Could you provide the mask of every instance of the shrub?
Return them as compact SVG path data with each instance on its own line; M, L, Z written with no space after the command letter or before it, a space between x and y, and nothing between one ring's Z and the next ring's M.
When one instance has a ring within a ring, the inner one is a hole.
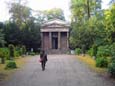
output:
M15 61L10 60L10 61L7 62L5 69L13 69L17 68Z
M26 53L26 48L23 44L22 49L22 54L25 55Z
M95 56L100 57L107 57L111 55L111 51L110 46L106 45L107 46L99 46L98 48L97 55Z
M31 52L28 54L34 56L35 54L35 52Z
M96 56L97 51L97 47L98 46L94 45L88 50L88 54L91 56Z
M114 62L113 60L111 64L109 64L108 69L109 73L113 76L111 77L115 77L115 59Z
M0 51L2 51L4 55L5 59L9 59L9 53L10 55L9 50L8 48L0 48Z
M19 51L15 50L14 51L14 57L19 57L20 55Z
M0 56L2 65L3 64L5 63L5 57L3 51L0 50Z
M108 67L108 71L111 75L111 76L115 78L115 44L114 42L111 46L111 53L112 59L111 57L111 62Z
M8 48L9 46L10 55L10 59L13 59L14 57L14 45L10 44L9 44Z
M91 56L95 56L93 54L93 48L90 48L87 53Z
M14 56L17 57L21 56L26 54L26 47L24 46L16 46L16 48L14 50Z
M115 60L115 44L114 42L111 46L111 50L112 60Z
M76 48L75 50L75 54L79 55L81 53L81 49L80 48Z
M108 67L108 62L107 58L102 57L98 57L97 59L96 57L96 67L100 67L104 68Z
M21 48L18 46L16 46L14 50L14 57L18 57L22 55L22 48Z
M81 52L82 50L82 54L85 54L86 50L86 45L82 45Z

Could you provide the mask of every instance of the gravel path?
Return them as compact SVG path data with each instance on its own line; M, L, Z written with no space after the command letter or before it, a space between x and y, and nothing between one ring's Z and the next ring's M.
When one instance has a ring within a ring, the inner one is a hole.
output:
M115 86L115 83L108 80L107 80L98 74L91 71L90 69L77 59L76 59L74 55L48 55L48 61L46 66L46 70L44 71L41 70L41 67L39 62L38 61L39 56L35 56L29 61L28 62L24 67L12 75L12 77L8 78L10 79L1 83L0 82L0 86Z

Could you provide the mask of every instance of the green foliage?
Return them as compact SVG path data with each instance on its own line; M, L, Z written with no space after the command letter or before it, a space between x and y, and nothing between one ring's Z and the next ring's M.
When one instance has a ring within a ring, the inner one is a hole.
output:
M94 53L93 48L90 48L87 53L91 56L94 56Z
M71 0L71 6L72 18L71 29L72 27L70 38L70 46L71 46L75 49L76 47L80 47L82 50L82 46L85 46L85 49L90 51L87 52L92 56L96 56L97 57L96 62L96 66L99 67L107 67L110 62L109 71L114 77L115 75L115 3L112 3L111 7L110 8L106 10L101 10L99 11L95 10L101 8L101 0L91 0L89 3L89 0ZM111 59L110 57L112 57L112 61L110 61L108 62L108 58ZM90 17L91 15L89 14L93 13L92 17ZM111 0L112 2L115 0ZM96 1L98 2L95 2ZM97 46L94 46L95 45Z
M16 62L12 60L11 60L7 62L5 69L13 69L17 68Z
M94 43L91 48L88 50L88 54L91 56L96 56L97 52L97 47Z
M24 46L16 46L14 50L14 56L17 57L21 56L26 54L26 47Z
M7 21L9 22L5 22L4 28L3 31L5 35L5 37L7 44L6 42L7 45L12 44L18 45L21 41L21 34L22 36L20 28L17 26L15 22Z
M80 48L76 48L75 50L75 54L79 55L81 53L81 49Z
M10 55L9 49L7 48L0 48L0 52L1 52L5 55L3 55L5 59L9 59Z
M29 52L29 55L33 55L32 56L36 55L35 52Z
M21 51L19 47L18 49L17 46L14 50L14 57L19 57L21 55Z
M111 49L109 45L104 45L106 46L99 46L97 51L97 55L95 56L100 57L106 57L111 56Z
M98 11L95 9L101 9L101 1L99 0L98 1L96 0L88 1L90 0L71 0L71 4L72 18L72 24L71 22L72 29L70 35L71 33L70 38L70 43L71 45L69 46L75 47L73 48L80 47L84 53L85 51L90 49L95 43L97 47L98 46L99 46L106 43L107 39L105 39L106 35L105 27L104 22L104 17L102 16L103 12L104 11ZM95 57L96 56L96 52L94 52L98 50L94 50L97 48L93 48L92 51L92 55L93 53ZM85 49L83 51L83 47L84 45ZM93 13L93 15L90 14ZM91 16L93 17L90 17Z
M9 44L8 48L9 46L10 55L10 59L13 59L14 57L14 45L13 44Z
M104 68L102 67L107 68L108 66L108 62L107 58L102 57L98 57L97 59L96 57L96 67L101 67Z
M15 1L13 4L12 2L9 10L10 15L11 13L11 19L17 24L20 29L22 29L24 24L25 24L25 21L26 23L28 18L28 21L31 15L31 9L28 7L19 3L15 3ZM20 13L21 11L21 15Z
M101 0L71 0L71 6L72 16L72 20L77 21L79 22L80 20L80 22L84 20L82 19L86 19L90 18L92 12L93 13L96 15L97 13L97 9L101 9ZM99 10L98 13L99 15Z
M4 38L4 34L2 30L1 29L0 27L0 47L4 46L5 42Z
M0 50L0 54L1 62L3 65L5 62L5 57L4 59L5 55L4 57L4 52Z
M20 45L25 45L28 50L32 47L32 48L36 49L40 47L41 41L40 34L40 30L41 22L43 21L38 21L38 19L30 14L32 13L31 8L28 7L23 4L23 5L19 3L14 3L16 2L12 3L11 4L11 5L9 9L9 13L11 14L11 21L8 21L4 23L4 26L3 31L5 35L6 43L7 41L6 46L10 44L14 44L15 46ZM17 56L17 52L19 51L14 52L16 53L16 57ZM41 15L37 15L38 17ZM20 13L21 11L21 15Z
M112 60L115 60L115 44L114 42L111 46L111 52Z
M4 58L5 57L4 53L0 47L0 58Z
M52 8L54 9L46 10L43 12L46 17L47 20L54 19L58 19L65 20L64 14L62 9L58 8Z
M26 48L23 44L22 49L22 54L25 55L26 53Z
M109 73L113 76L111 77L115 77L115 59L114 62L113 60L111 64L109 64L108 69Z
M99 67L108 67L109 61L107 58L108 56L110 59L111 53L111 47L108 45L104 45L106 46L99 46L97 52L97 56L96 54L97 57L96 62L96 66Z

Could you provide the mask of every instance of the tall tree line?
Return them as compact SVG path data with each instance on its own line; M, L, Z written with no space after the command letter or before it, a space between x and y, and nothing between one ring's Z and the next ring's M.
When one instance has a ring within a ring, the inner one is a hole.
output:
M103 10L101 8L101 0L71 0L71 4L72 20L71 27L72 27L70 39L70 44L71 48L76 48L78 47L82 49L82 48L86 50L86 51L93 47L94 45L98 47L101 46L108 45L112 45L115 41L115 27L114 23L115 19L114 20L115 16L114 14L115 10L115 5L114 1L113 4L112 2L109 9Z
M72 27L70 38L70 47L75 49L76 53L77 52L81 50L83 54L87 54L91 56L92 57L94 57L96 64L97 67L103 67L108 68L110 74L114 77L115 77L115 2L114 2L115 0L111 0L110 5L111 6L107 9L103 10L99 7L101 7L101 0L71 0L71 4L72 18L71 29ZM85 3L86 1L86 5Z
M58 8L50 9L52 10L39 11L35 12L37 13L36 16L33 16L32 14L34 10L30 9L32 8L27 7L25 3L27 1L25 0L19 0L15 1L15 0L9 3L8 4L9 8L9 12L11 16L9 20L0 23L0 47L4 47L4 46L8 47L9 44L12 44L16 46L25 45L27 49L27 50L31 50L31 48L33 48L35 52L36 51L41 47L41 43L40 30L41 26L45 21L56 18L63 20L65 20L63 10L62 10Z
M79 48L86 47L84 48L88 49L93 45L94 41L95 39L96 41L96 37L94 36L98 35L97 29L101 27L102 27L101 20L103 17L103 11L101 9L101 0L71 0L71 6L72 18L72 22L71 24L72 28L70 40L71 47L75 48L76 47L81 47Z

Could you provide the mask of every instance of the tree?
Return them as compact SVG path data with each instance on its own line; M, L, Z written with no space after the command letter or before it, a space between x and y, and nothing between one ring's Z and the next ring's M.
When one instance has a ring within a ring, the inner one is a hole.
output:
M16 23L10 22L6 22L4 26L3 32L4 32L5 35L6 33L5 38L5 39L7 43L7 47L8 45L8 44L12 44L16 45L21 44L21 31L17 25Z
M41 41L40 32L40 26L33 22L31 22L31 25L30 23L29 28L26 28L22 30L22 35L21 33L22 37L21 38L22 44L26 46L27 50L30 50L32 47L34 50L38 50L36 49L40 48Z
M5 43L4 37L4 33L3 35L2 30L0 30L0 47L3 47L6 42Z
M6 42L5 41L4 36L5 34L3 32L4 25L1 21L0 23L0 47L3 47Z
M47 18L44 12L45 11L39 11L35 12L38 14L35 15L35 19L36 25L37 23L40 27L46 20L47 22Z
M54 8L52 9L43 11L43 12L45 15L47 20L58 18L57 19L65 20L65 19L64 15L63 10L62 10L58 8Z
M18 2L12 2L10 5L10 7L9 11L11 15L10 21L6 22L5 25L4 33L8 35L5 35L5 38L8 43L7 42L7 46L8 44L21 45L25 45L28 50L31 48L32 48L36 49L40 47L40 40L41 42L40 35L40 31L41 21L37 21L37 19L31 15L32 11L32 9L28 7L24 4L21 4L22 1L26 1L24 0L18 0Z
M72 20L77 21L78 21L78 22L82 20L84 21L84 20L88 19L92 16L96 15L96 12L100 10L98 9L101 9L101 0L71 0L71 7L72 15L73 17L71 18L75 18Z
M9 14L10 12L11 16L10 20L16 23L20 29L22 29L24 24L27 24L27 20L28 22L31 16L31 11L33 10L28 7L24 5L21 5L20 2L18 3L11 3L10 9L9 10Z
M13 60L14 58L14 45L10 44L9 44L8 48L9 47L10 54L10 58L8 59Z
M0 22L0 29L3 29L4 27L4 26L3 22Z
M109 42L111 43L115 42L115 38L114 40L115 36L115 4L113 4L110 9L104 11L105 19L105 25L108 38Z
M104 41L100 41L97 39L103 39L103 36L105 36L105 30L100 30L104 28L104 26L102 22L104 22L100 19L103 19L102 12L103 14L103 11L101 12L97 9L100 9L101 8L101 4L99 2L102 0L93 0L89 2L89 0L71 0L71 5L72 17L73 15L72 19L72 23L71 24L72 28L70 40L71 45L74 45L74 48L78 47L82 49L83 51L84 52L89 49L95 44L95 45L99 45L105 42L105 39ZM104 33L104 34L101 35L100 33ZM101 15L96 15L99 14L100 14L101 13Z

